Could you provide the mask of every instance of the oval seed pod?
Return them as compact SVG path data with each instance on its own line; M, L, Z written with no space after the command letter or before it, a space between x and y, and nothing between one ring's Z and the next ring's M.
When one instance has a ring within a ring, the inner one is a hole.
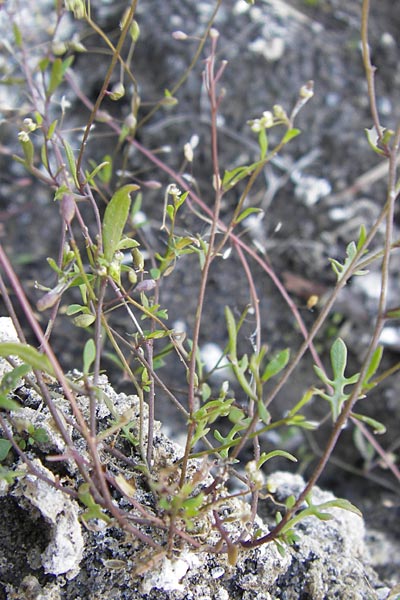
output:
M61 297L61 294L55 290L51 290L38 300L36 304L37 309L41 312L48 309L52 307L58 302Z
M151 279L147 279L140 282L138 284L135 288L135 292L142 293L142 292L146 293L152 290L156 287L156 283L155 280Z
M75 211L76 207L75 200L72 194L64 194L61 201L61 213L64 220L67 225L70 225L75 215Z
M131 268L128 272L128 279L131 284L134 285L137 283L137 279L138 279L136 272L132 269Z
M144 267L144 259L143 255L137 247L136 247L131 250L132 259L135 270L139 271L143 271Z
M130 27L129 32L132 41L136 43L139 38L140 34L140 28L138 22L134 19Z

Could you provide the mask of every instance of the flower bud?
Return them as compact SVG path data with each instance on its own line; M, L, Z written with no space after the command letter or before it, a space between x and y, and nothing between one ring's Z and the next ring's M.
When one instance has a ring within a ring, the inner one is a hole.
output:
M254 133L258 133L260 132L262 128L261 124L260 119L255 119L248 121L248 125L249 124L251 129Z
M137 120L133 114L131 113L125 118L124 123L124 125L128 128L129 132L129 133L133 134L135 132L137 124Z
M112 88L111 92L108 93L109 96L111 100L116 101L117 101L122 98L125 94L125 88L122 82L117 82Z
M67 46L65 42L61 41L54 41L52 44L52 51L55 56L61 56L65 54L67 50Z
M311 80L304 85L300 88L300 92L299 93L300 98L307 100L313 97L314 93L314 82Z
M175 31L172 33L172 37L176 40L186 40L188 37L188 35L182 31L181 31L177 30L179 31Z
M74 52L82 53L87 51L87 48L80 41L76 35L75 34L69 44L69 48Z
M273 113L275 118L277 119L286 121L287 120L287 116L286 112L281 105L274 105L273 108Z
M85 0L65 0L65 8L70 11L73 12L75 18L78 19L83 19L86 15Z
M29 135L27 131L20 131L18 134L18 139L21 143L22 144L28 143L30 140Z
M193 153L193 149L190 143L186 143L184 146L184 155L186 159L190 164L191 162L192 164L194 155Z
M272 127L274 123L272 111L264 111L261 119L261 123L264 128L268 128Z
M261 489L265 483L264 478L262 471L258 468L257 463L254 459L246 464L245 469L249 478L250 482L254 485L256 489Z

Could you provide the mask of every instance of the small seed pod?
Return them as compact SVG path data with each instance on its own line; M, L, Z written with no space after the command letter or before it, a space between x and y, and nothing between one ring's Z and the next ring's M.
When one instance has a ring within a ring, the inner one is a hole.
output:
M43 297L38 300L36 305L37 309L41 312L50 308L54 306L61 296L61 294L55 290L50 290L52 291L47 292Z
M137 283L137 276L136 272L132 269L131 268L128 272L128 279L131 284L134 285Z
M131 250L133 265L136 271L143 271L144 267L144 259L143 255L137 247L136 247Z
M129 33L131 37L132 41L136 43L139 38L140 34L140 28L136 20L133 20L129 30Z
M135 289L135 292L141 293L145 293L149 292L155 288L156 284L155 280L151 279L147 279L140 282L138 284Z
M67 225L70 225L74 217L76 207L75 200L72 194L64 194L61 201L61 213L64 220Z

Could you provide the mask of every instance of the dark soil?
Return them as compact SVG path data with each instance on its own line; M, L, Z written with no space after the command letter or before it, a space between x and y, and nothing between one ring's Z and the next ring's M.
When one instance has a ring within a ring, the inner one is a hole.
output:
M383 178L355 191L350 186L380 161L368 146L363 130L372 127L360 49L360 3L354 0L344 3L338 0L258 2L247 11L238 11L239 3L224 0L215 24L219 31L218 58L228 60L222 83L227 92L221 106L220 165L227 169L256 160L257 153L256 137L245 122L280 103L290 112L301 86L313 79L316 94L299 115L296 125L303 131L265 172L265 179L249 201L266 212L258 230L242 231L250 245L262 245L275 272L285 283L309 328L319 312L306 309L307 298L313 293L321 295L333 287L335 278L327 258L343 259L347 243L357 238L360 223L371 226L385 202L385 182ZM23 172L20 166L3 156L0 195L1 239L33 303L40 297L33 283L53 284L45 258L57 255L61 224L46 191ZM149 0L139 5L140 38L135 55L135 71L143 101L161 97L165 88L171 89L189 63L196 43L174 41L170 34L178 28L193 36L202 33L211 10L211 2ZM204 199L212 198L209 109L202 83L201 60L177 95L179 107L161 112L138 132L138 142L149 148L173 147L169 155L160 155L170 167L179 170L183 160L183 146L194 135L200 136L190 174ZM321 483L339 496L348 498L362 508L368 525L393 537L400 534L399 484L375 458L371 467L355 445L352 431L345 432ZM377 68L378 107L386 126L393 128L400 117L400 105L396 102L400 83L400 52L398 41L400 10L392 0L372 1L370 27L372 58ZM374 320L373 282L364 289L356 279L347 286L316 345L328 365L330 344L338 334L345 340L350 352L349 371L358 371ZM223 307L228 303L238 317L249 301L248 286L237 255L215 263L211 273L201 343L212 342L223 348L227 342ZM290 311L271 280L252 263L262 314L263 338L272 352L289 346L295 351L302 339ZM161 305L168 307L170 322L183 321L190 336L197 300L199 276L192 258L182 259L160 290ZM359 410L387 424L387 434L378 439L385 449L397 455L400 414L398 395L399 375L394 376L363 402ZM81 366L82 332L73 330L67 317L60 316L52 340L66 369ZM307 477L326 440L330 426L329 421L314 434L294 436L286 447L300 457L300 468ZM275 417L283 414L315 381L311 358L306 358L272 408ZM163 191L145 191L142 209L150 224L140 233L151 248L162 249L164 242L159 230L162 215ZM78 57L76 67L88 96L95 100L104 74L93 52ZM163 185L170 183L136 152L129 153L128 169L144 179L159 179ZM100 8L92 1L94 16L109 33L117 27L121 7L111 3ZM116 143L100 125L87 151L99 160ZM183 391L178 396L185 402L185 375L170 363L160 374L168 384ZM160 391L158 413L167 428L176 429L176 416ZM12 144L16 136L13 115L7 114L0 124L3 145ZM398 304L400 260L393 255L391 305ZM400 342L395 342L386 349L382 368L388 368L399 361ZM68 91L73 108L72 125L83 125L88 114ZM188 210L182 214L181 230L206 229ZM114 384L124 389L121 374L104 362ZM323 418L327 406L314 402L311 417ZM103 108L128 114L130 104L114 106L110 102ZM332 191L315 202L314 196L329 185ZM114 325L124 331L124 316L116 316ZM249 316L244 333L250 337L254 324ZM227 214L234 199L228 199L222 215ZM265 451L273 448L271 439L265 439ZM85 42L89 48L98 44L89 37ZM251 352L250 342L244 342L243 351ZM384 565L382 575L391 575ZM273 465L288 468L287 462Z

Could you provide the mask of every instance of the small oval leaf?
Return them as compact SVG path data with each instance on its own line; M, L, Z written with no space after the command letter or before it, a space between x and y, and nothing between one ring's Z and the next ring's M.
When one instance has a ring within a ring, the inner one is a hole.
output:
M132 184L128 184L119 189L112 197L106 208L103 221L103 248L104 256L108 262L111 262L119 244L129 213L131 200L130 193L139 189L139 186Z

